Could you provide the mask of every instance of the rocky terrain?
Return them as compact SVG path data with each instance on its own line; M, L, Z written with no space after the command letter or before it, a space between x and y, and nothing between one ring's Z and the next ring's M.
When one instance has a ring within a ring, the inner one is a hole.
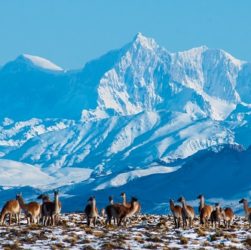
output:
M89 227L86 225L86 221L83 214L72 213L70 214L63 214L59 225L55 227L45 227L38 225L27 226L23 219L20 226L0 226L0 249L84 249L88 250L97 249L183 249L251 249L251 230L243 217L236 217L230 229L226 229L223 227L216 229L199 226L199 221L195 219L194 228L185 230L181 229L174 229L172 217L168 215L164 216L152 215L140 215L132 219L126 227L108 226L104 226L104 219L100 217L98 225L94 228L93 226Z

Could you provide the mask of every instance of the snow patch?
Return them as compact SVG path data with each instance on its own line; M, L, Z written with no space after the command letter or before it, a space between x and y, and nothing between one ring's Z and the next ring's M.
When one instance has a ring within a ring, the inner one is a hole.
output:
M31 62L36 66L47 70L58 71L63 71L63 69L50 61L44 58L37 56L27 54L23 54L23 57L27 59Z
M151 167L147 169L139 169L127 172L128 173L122 173L118 175L109 181L101 184L96 187L95 190L100 190L112 187L118 187L126 184L134 179L151 175L156 174L164 174L173 172L179 169L181 167L163 167L160 166L156 167Z

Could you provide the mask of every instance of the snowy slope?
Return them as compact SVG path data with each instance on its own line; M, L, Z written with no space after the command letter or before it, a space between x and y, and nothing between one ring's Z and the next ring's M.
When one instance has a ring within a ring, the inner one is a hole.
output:
M23 54L22 57L26 60L28 61L35 66L46 70L58 71L62 71L63 69L50 61L44 58L37 56L30 55L26 54Z
M163 112L146 112L131 116L114 117L87 123L80 123L65 129L54 131L37 136L26 142L21 146L4 157L41 166L43 168L51 168L53 172L63 167L89 167L95 170L97 175L113 172L123 171L126 169L138 167L146 168L152 163L161 160L165 162L170 162L174 161L178 158L185 158L202 149L215 145L226 143L234 143L234 137L231 131L221 126L219 122L208 119L201 119L195 120L185 113L173 113L161 111Z
M0 180L1 186L9 187L26 186L30 186L47 185L51 181L51 177L48 175L44 173L37 168L28 164L26 164L14 161L8 160L0 159Z
M168 173L154 174L139 178L134 179L121 186L117 186L110 182L106 189L99 189L101 180L89 183L76 184L66 191L71 197L64 200L65 206L72 211L69 204L73 201L76 202L76 207L81 209L81 200L91 194L95 194L101 208L107 203L107 196L113 194L117 203L120 199L119 194L123 191L127 192L128 198L133 195L140 197L140 201L142 202L143 212L152 213L167 213L168 209L168 202L170 198L176 199L183 194L191 204L198 207L198 201L196 198L198 194L203 193L208 201L212 204L217 201L220 201L222 206L229 205L234 208L239 209L238 200L244 197L250 199L250 164L251 157L250 150L244 151L237 147L232 147L226 145L216 152L212 149L201 151L188 158L183 166L175 171Z
M69 120L49 119L45 119L43 120L34 118L30 120L24 121L20 121L16 122L10 119L6 118L0 123L0 154L4 155L5 153L10 151L21 146L27 141L32 138L38 135L46 133L52 131L60 130L70 126L74 124L74 121Z

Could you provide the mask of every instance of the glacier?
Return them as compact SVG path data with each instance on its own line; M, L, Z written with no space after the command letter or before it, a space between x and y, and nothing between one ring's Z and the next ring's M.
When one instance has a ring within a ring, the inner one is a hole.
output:
M145 189L148 196L157 199L145 205L146 211L164 212L160 199L167 202L170 194L179 195L175 187L179 186L179 192L187 193L186 186L192 192L187 194L191 200L195 192L204 185L195 184L202 173L207 172L206 184L214 175L214 171L218 171L224 180L218 188L222 190L222 194L218 192L207 193L210 198L226 198L231 199L244 194L249 195L247 184L242 190L239 185L231 197L223 187L236 179L233 170L228 179L224 178L225 164L229 164L229 169L235 169L238 164L237 172L240 176L249 171L248 158L251 142L250 130L251 112L251 63L237 59L222 49L213 49L203 46L180 52L170 52L157 44L155 40L138 33L131 41L119 49L113 50L85 64L80 70L65 70L45 58L24 54L0 67L0 167L0 193L5 197L12 197L16 190L22 190L31 197L40 192L50 192L55 188L60 188L65 211L73 211L81 209L81 199L94 192L103 204L107 202L104 196L124 190L146 199ZM226 153L237 155L238 161L223 161ZM181 178L188 164L190 170L185 172L188 179ZM161 192L158 200L155 192ZM242 154L236 149L243 148ZM74 199L74 207L69 206ZM210 159L210 164L204 159ZM171 183L168 178L174 178Z

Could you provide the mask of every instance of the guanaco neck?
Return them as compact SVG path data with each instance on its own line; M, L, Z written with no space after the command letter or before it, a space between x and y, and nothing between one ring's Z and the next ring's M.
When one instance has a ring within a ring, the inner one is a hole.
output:
M25 210L27 209L27 205L25 204L23 199L22 196L19 196L18 199L19 204L22 209Z
M126 200L126 195L125 194L122 196L123 200L123 205L126 206L127 205Z
M92 213L96 213L96 201L97 200L93 199L91 205Z
M54 200L55 204L55 211L58 212L59 210L59 199L58 194L55 194Z
M248 202L245 200L243 203L244 210L247 215L249 213L248 209L249 211Z
M204 196L201 196L200 201L200 209L202 209L205 205L205 201Z
M136 202L137 201L133 201L129 204L131 204L130 208L128 208L128 212L127 215L128 217L132 215L137 211Z
M174 203L171 199L170 202L170 207L171 211L174 211L174 206L175 208Z
M185 211L185 212L189 212L187 208L186 201L184 199L182 202L182 206Z

